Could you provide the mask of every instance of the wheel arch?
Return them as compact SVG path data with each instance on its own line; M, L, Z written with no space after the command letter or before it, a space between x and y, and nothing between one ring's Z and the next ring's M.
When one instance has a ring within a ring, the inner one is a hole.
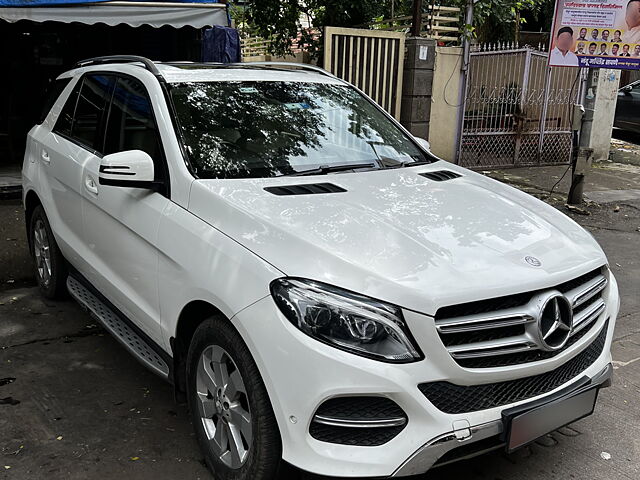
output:
M215 315L230 321L225 314L211 303L203 300L193 300L183 307L178 317L175 334L170 340L173 358L173 381L176 398L181 404L185 401L186 385L186 360L189 347L192 338L199 325L207 319Z
M29 229L30 227L31 218L36 207L43 205L37 193L33 190L29 190L24 197L25 223L27 234L28 245L31 252L32 245L31 243L32 241Z

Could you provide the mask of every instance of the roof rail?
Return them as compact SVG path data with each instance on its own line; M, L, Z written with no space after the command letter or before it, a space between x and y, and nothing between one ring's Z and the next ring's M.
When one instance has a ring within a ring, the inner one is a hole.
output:
M73 66L76 68L95 65L115 63L142 63L146 69L149 71L161 81L164 81L164 78L153 61L145 57L129 55L112 55L106 56L96 57L79 61Z
M290 62L276 62L266 61L264 62L254 62L232 63L204 62L162 62L162 64L169 65L180 65L191 64L196 66L200 65L205 66L209 66L213 68L240 68L263 67L284 67L295 68L312 71L342 81L343 80L324 69L313 65Z
M263 66L267 67L272 66L277 66L297 68L313 71L334 78L339 78L334 75L326 70L320 67L312 65L300 63L288 62L277 62L266 61L264 62L255 62L235 63L229 64L235 67L240 67Z

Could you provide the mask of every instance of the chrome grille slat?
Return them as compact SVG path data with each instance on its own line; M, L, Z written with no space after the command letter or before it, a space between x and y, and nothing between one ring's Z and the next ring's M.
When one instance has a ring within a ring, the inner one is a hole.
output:
M451 347L448 349L453 358L459 359L479 358L496 355L502 355L521 352L531 350L537 346L525 338L517 337L507 342L500 342L496 341L486 342L480 342L463 346Z
M573 330L571 334L574 335L587 326L601 314L604 310L606 306L604 301L600 298L590 305L575 316L573 320Z
M603 269L597 269L559 285L542 290L457 305L444 307L437 312L435 322L436 329L448 352L454 360L462 366L470 368L485 368L493 366L503 366L536 361L552 357L580 340L586 331L592 327L607 308L602 294L608 283ZM571 335L565 346L558 350L550 349L548 345L541 344L537 323L541 308L540 304L545 305L545 298L553 294L565 296L574 313ZM497 308L487 312L486 305L494 304Z
M436 326L441 333L454 333L480 329L497 328L528 323L535 320L531 315L523 314L522 308L512 308L498 311L492 314L482 314L457 317L438 322Z
M603 290L607 284L607 280L602 274L581 286L567 292L565 294L572 304L574 309L588 301Z

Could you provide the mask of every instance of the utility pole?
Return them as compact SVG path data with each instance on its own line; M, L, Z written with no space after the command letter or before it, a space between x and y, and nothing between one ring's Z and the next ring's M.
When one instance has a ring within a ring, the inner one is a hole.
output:
M465 20L465 30L466 30L463 43L463 64L462 69L465 73L469 67L470 55L470 40L471 30L473 26L474 5L475 1L473 0L467 0ZM466 82L466 76L465 79Z
M574 152L572 159L572 179L569 191L567 203L573 205L581 204L583 202L584 180L587 171L591 166L591 160L593 151L589 146L593 124L596 95L595 86L598 77L598 73L595 68L590 68L581 89L581 101L584 111L578 135L578 144Z
M464 120L465 98L467 94L468 71L470 62L471 48L470 36L472 31L474 11L474 4L476 0L467 0L465 18L463 45L463 54L461 70L461 76L458 107L458 122L456 135L457 139L456 163L458 163L462 146L462 137L464 126Z
M423 4L422 0L414 0L412 7L412 17L411 37L418 37L421 35L422 25L422 4Z

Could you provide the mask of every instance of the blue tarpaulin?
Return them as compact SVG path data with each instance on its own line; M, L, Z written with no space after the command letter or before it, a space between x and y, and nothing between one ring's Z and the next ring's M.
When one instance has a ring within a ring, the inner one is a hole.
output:
M221 26L214 26L203 31L201 48L202 52L202 62L236 63L241 61L240 38L237 30L233 28Z

